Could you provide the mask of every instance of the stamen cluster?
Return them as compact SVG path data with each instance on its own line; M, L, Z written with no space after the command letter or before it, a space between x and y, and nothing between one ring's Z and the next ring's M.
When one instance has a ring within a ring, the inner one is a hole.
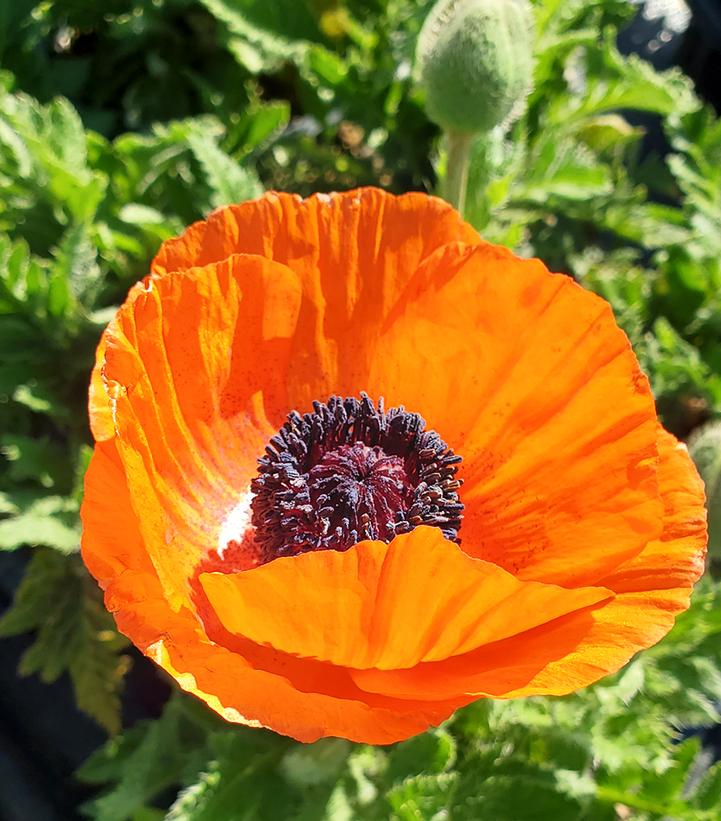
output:
M259 474L253 481L252 523L265 560L317 549L345 550L363 539L389 541L397 534L408 532L418 525L438 526L446 537L457 542L464 507L457 494L462 481L455 477L460 460L434 430L426 430L424 418L401 407L384 409L383 398L375 405L364 392L360 398L332 396L326 403L313 402L314 412L301 414L293 410L277 434L272 437L259 464Z

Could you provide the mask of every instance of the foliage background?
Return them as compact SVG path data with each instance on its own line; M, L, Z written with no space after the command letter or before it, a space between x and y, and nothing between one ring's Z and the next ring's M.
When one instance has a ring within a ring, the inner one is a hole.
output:
M461 711L442 728L390 748L355 747L336 739L304 747L268 733L225 725L198 703L166 688L155 671L118 635L78 557L78 509L90 448L85 409L87 380L99 334L131 283L144 275L158 244L215 207L275 188L307 193L373 183L394 191L433 190L445 163L437 129L427 120L413 76L413 49L429 0L105 0L19 0L0 4L0 545L3 597L15 596L0 622L11 655L23 648L18 672L41 701L54 698L54 722L71 733L32 735L48 710L21 716L13 670L5 674L0 745L1 817L27 819L90 817L99 821L220 821L250 818L342 819L363 818L594 821L670 819L717 821L721 815L721 763L713 764L712 730L689 737L687 730L721 721L721 586L710 572L671 635L616 676L570 698L478 703ZM638 12L625 0L537 0L536 84L525 115L508 134L495 134L475 145L467 216L485 236L542 259L608 298L649 374L667 427L690 441L708 484L712 518L712 552L719 556L718 502L721 478L721 287L721 123L678 69L659 74L647 62L620 54L615 36ZM45 790L23 792L23 755L45 772ZM108 733L106 742L68 703L68 681L80 708ZM70 783L57 780L101 741ZM35 677L55 686L37 689Z

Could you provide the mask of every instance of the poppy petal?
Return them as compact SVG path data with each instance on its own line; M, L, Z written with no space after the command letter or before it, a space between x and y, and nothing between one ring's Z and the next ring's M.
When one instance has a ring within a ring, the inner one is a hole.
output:
M437 662L423 663L407 670L384 670L372 669L351 671L353 681L361 688L369 693L380 694L401 699L421 699L431 694L436 699L463 692L473 698L486 697L505 698L511 693L519 693L544 675L552 664L574 653L594 628L594 615L605 608L592 605L538 627L497 642L483 646L474 651ZM578 686L583 686L601 677L605 672L598 671Z
M200 581L218 618L229 631L285 652L326 661L345 667L391 669L412 667L422 661L443 659L532 628L573 611L605 601L614 594L602 588L583 588L572 591L536 582L522 582L498 566L468 556L436 528L420 527L387 543L364 541L345 551L312 551L298 556L281 558L253 569L233 574L213 573L200 575Z
M315 196L303 200L296 195L271 192L256 200L219 209L204 221L193 224L181 237L164 242L152 265L152 281L162 280L168 273L186 271L228 259L232 254L258 254L292 268L302 285L303 299L293 346L293 367L278 376L278 384L284 386L288 399L282 414L273 420L278 426L290 409L309 410L314 399L327 399L333 392L356 396L366 386L369 364L383 318L404 303L407 284L422 261L448 242L481 243L478 234L443 200L412 192L396 198L374 187L350 192ZM94 390L90 408L91 424L101 438L108 434L101 421L111 417L109 401L102 392ZM100 366L93 373L93 386L100 382ZM247 351L253 350L248 338Z
M340 670L333 680L333 670L312 671L296 686L293 660L275 653L267 657L265 666L208 639L201 623L186 606L175 613L170 607L152 563L148 558L114 440L97 445L86 475L82 548L83 560L105 590L106 607L113 613L120 631L178 680L182 687L202 699L229 721L268 727L308 743L329 734L367 743L388 744L422 731L448 717L459 704L469 701L464 696L447 701L399 701L362 692Z
M658 478L664 509L663 531L659 539L651 541L638 556L623 564L600 582L619 593L659 590L678 589L684 593L679 611L687 607L692 587L704 572L707 538L707 533L704 485L685 446L659 425L658 430L659 469Z
M561 618L539 628L483 648L479 651L434 664L419 665L408 671L362 671L353 673L354 681L364 689L401 698L420 698L431 691L437 699L460 691L495 697L520 697L532 695L562 695L588 685L623 666L639 650L655 644L670 630L677 615L687 608L693 585L702 574L706 547L706 520L703 485L685 447L659 427L659 479L665 512L662 537L649 543L639 555L623 565L602 581L618 594L601 606ZM548 653L549 646L558 649L551 658Z
M207 220L194 223L179 237L164 242L151 265L152 273L159 275L217 262L237 253L256 254L285 264L327 290L328 303L334 313L351 314L364 299L358 292L365 291L365 301L372 290L377 296L372 312L383 313L383 306L393 302L406 280L423 260L438 248L450 242L481 243L478 233L446 202L438 198L412 192L396 197L376 188L368 187L346 192L314 195L305 199L293 194L269 192L257 199L219 209L210 214Z
M304 199L294 195L271 192L256 200L221 209L211 214L202 229L193 225L188 236L164 243L151 267L156 274L215 261L237 252L259 254L287 265L298 274L303 284L304 302L300 317L293 366L286 379L293 402L287 409L308 410L315 399L327 399L331 394L356 395L363 390L381 322L403 299L406 284L422 261L440 247L452 241L481 242L477 234L445 201L413 193L395 197L372 187L344 193L320 194Z
M254 669L239 655L219 646L201 641L187 630L175 632L171 638L164 638L148 648L148 655L176 679L182 688L202 699L227 720L257 727L264 726L307 743L329 736L340 737L366 744L390 744L424 731L446 719L459 706L459 702L423 703L411 701L394 709L367 703L361 691L359 700L336 697L322 693L298 691L281 675Z
M104 364L106 348L106 334L103 334L96 351L95 364L92 372L88 399L89 417L91 432L95 441L104 441L113 437L115 433L111 404L103 381L102 370Z
M567 276L549 273L539 260L520 260L503 249L483 245L468 247L457 244L443 248L425 261L415 276L419 288L382 334L368 380L369 392L384 395L389 406L401 403L421 413L464 460L460 472L465 481L461 496L466 508L461 534L464 549L475 556L497 564L520 577L570 586L592 585L659 535L663 510L656 479L656 416L652 393L624 334L616 325L609 304L581 288Z
M257 471L257 458L289 405L284 383L302 295L296 275L285 267L258 257L236 256L214 266L152 280L137 285L105 334L102 382L111 404L119 453L151 559L176 608L187 594L187 581L199 560L217 546L222 524Z
M420 699L431 692L434 699L448 698L460 692L477 697L513 698L535 695L562 695L589 685L622 667L639 650L653 645L665 635L673 624L674 615L685 607L680 591L657 591L653 594L619 594L607 604L569 615L541 627L465 654L438 662L421 664L412 669L391 671L373 670L352 671L351 675L357 685L367 691L401 699Z

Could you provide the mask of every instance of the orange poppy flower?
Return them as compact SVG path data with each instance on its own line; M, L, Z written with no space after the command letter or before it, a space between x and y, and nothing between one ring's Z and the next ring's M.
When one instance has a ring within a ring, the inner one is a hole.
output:
M430 196L366 190L307 198L272 193L252 202L220 209L161 247L148 278L135 286L102 337L91 387L90 418L97 445L86 479L82 552L122 632L180 683L230 721L271 728L305 742L334 735L369 743L389 743L422 731L476 698L568 693L620 668L636 651L659 641L688 602L692 586L702 572L706 539L702 485L684 447L659 426L649 385L606 302L540 264L484 242L448 205Z

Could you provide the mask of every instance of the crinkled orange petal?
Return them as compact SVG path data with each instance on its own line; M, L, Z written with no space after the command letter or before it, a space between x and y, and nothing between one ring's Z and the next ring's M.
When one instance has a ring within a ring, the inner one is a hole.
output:
M677 615L687 608L693 585L703 573L706 548L706 520L703 485L685 447L659 426L659 483L664 506L663 530L660 538L649 543L640 554L602 580L602 584L618 594L602 606L566 617L472 653L405 671L360 671L353 674L354 682L370 692L380 692L400 698L422 698L425 692L441 698L460 691L504 698L538 695L561 695L588 685L623 666L637 651L655 644L670 630ZM553 660L543 662L548 646L565 647Z
M409 670L369 670L351 671L354 682L369 693L379 693L401 699L421 699L432 692L434 699L449 698L460 692L477 697L515 698L536 695L563 695L589 685L621 668L637 652L658 642L671 628L675 615L687 607L688 591L664 590L640 594L619 594L607 604L586 612L582 611L530 631L468 653L438 662L421 664Z
M86 479L86 495L83 510L83 559L106 591L106 603L121 629L136 645L174 676L183 687L205 701L228 720L269 727L306 742L331 734L366 743L390 743L423 730L447 717L455 709L474 697L462 692L424 691L407 700L383 693L365 692L354 685L354 671L345 672L333 667L310 666L307 675L298 672L311 663L275 653L243 655L236 646L225 647L210 639L193 613L185 607L178 612L171 611L154 569L143 550L143 543L114 441L97 445ZM485 655L497 680L509 686L527 680L548 662L549 657L556 658L572 649L574 636L561 635L554 641L536 642L535 651L526 655L521 679L516 671L508 678L505 655L496 650L509 642L495 642ZM572 616L583 616L592 606Z
M329 734L367 743L391 743L422 731L448 717L456 707L470 700L463 696L450 700L413 700L405 702L365 693L356 687L346 672L327 666L316 666L302 672L309 665L277 653L244 654L211 641L193 612L185 607L174 613L147 553L114 440L97 444L86 478L85 498L82 510L83 526L82 553L84 561L105 590L105 600L120 629L132 642L174 676L182 687L202 699L229 721L268 727L307 743Z
M572 591L536 582L521 582L499 566L469 557L436 528L420 527L387 543L376 541L362 542L345 551L312 551L296 557L281 558L256 568L233 574L213 573L200 575L201 583L218 618L229 631L288 653L327 661L344 667L390 669L413 667L420 662L440 660L525 631L573 611L604 601L614 594L602 588L581 588Z
M444 200L415 192L396 197L376 188L368 187L340 193L317 194L305 199L293 194L270 191L258 199L217 209L205 220L193 224L179 237L164 242L152 263L151 271L158 275L216 262L236 253L256 254L282 263L316 281L313 287L326 287L329 305L350 318L375 291L372 310L381 313L395 302L405 283L420 262L438 248L450 242L481 243L478 233Z
M174 607L178 607L188 593L187 580L202 557L219 546L221 526L257 471L257 458L287 411L289 400L284 382L301 302L301 289L296 275L284 266L258 257L236 256L202 270L150 280L136 286L106 333L101 380L111 405L118 448L147 549Z
M660 426L657 430L659 457L658 479L664 507L663 529L659 539L651 541L640 554L617 568L600 582L619 593L628 593L659 590L677 590L681 596L678 612L687 608L692 587L704 572L707 540L707 516L704 504L705 496L704 485L685 446Z
M286 195L269 195L255 202L218 211L179 241L185 256L179 259L172 242L158 260L173 258L183 273L166 273L158 261L155 275L135 287L102 339L91 387L91 425L101 441L114 432L152 559L175 608L187 594L187 580L199 558L219 546L221 526L248 486L266 442L292 408L309 409L311 400L337 391L356 395L361 388L378 339L373 330L398 301L417 264L443 242L461 237L481 242L476 235L443 201L412 195L396 198L374 189L305 201ZM239 250L271 253L292 267L243 252L200 268L191 266ZM343 276L336 275L342 259Z
M285 264L297 273L303 285L304 300L298 327L298 338L294 354L294 365L286 379L296 408L309 409L313 400L327 398L334 392L355 395L363 388L379 331L385 317L405 301L405 287L422 261L448 242L481 243L478 234L443 200L412 192L396 198L379 189L365 188L344 193L316 195L304 200L295 195L271 192L256 200L217 210L179 238L163 244L151 268L156 275L214 262L234 253L254 253Z
M485 697L504 698L515 692L519 693L545 674L554 661L562 661L577 651L594 628L594 614L604 609L603 605L580 610L528 631L482 647L472 652L436 662L422 663L411 669L393 670L368 669L351 671L353 682L370 694L382 694L401 699L421 699L433 693L433 698L448 698L449 694L462 692L474 698ZM585 685L609 673L597 670L595 676L587 678Z
M368 744L390 744L424 731L449 717L459 703L425 704L411 701L395 709L367 704L361 692L358 700L298 690L280 675L254 669L239 655L213 644L205 644L192 634L179 631L172 636L173 643L164 638L148 649L148 655L174 677L183 688L202 699L227 720L258 727L263 726L305 742L312 742L322 737L333 736Z
M187 229L181 237L164 242L152 265L153 279L224 260L234 254L257 254L291 267L301 279L305 301L298 328L304 340L296 349L296 366L286 379L296 407L308 408L314 399L328 397L334 390L357 393L368 369L368 348L385 316L403 300L404 289L421 261L448 242L481 243L477 233L444 200L413 193L395 197L372 187L344 193L314 196L304 200L295 195L271 192L258 199L223 208ZM98 441L111 435L111 429L101 421L111 418L109 403L99 386L103 351L99 351L94 373L90 407L91 423Z
M96 351L95 364L92 372L88 400L90 425L92 434L95 441L102 441L112 438L115 432L111 404L104 385L102 375L102 369L105 360L106 342L106 334L103 334Z
M567 276L550 274L538 260L523 260L491 245L445 247L426 260L414 277L419 286L382 334L366 385L371 395L384 394L388 405L401 404L422 414L464 459L462 499L466 507L461 534L464 549L523 578L571 586L592 585L659 535L663 511L656 480L656 415L652 393L623 332L617 327L609 304L579 286Z

